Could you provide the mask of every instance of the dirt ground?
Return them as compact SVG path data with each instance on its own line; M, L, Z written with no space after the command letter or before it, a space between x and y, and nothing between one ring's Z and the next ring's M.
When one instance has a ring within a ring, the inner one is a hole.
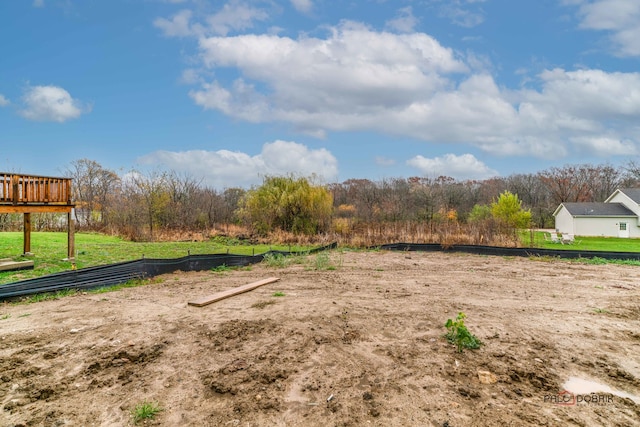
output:
M132 409L143 402L156 402L163 410L141 425L192 426L640 426L640 266L586 265L567 262L443 253L334 252L330 254L333 271L316 255L280 269L260 264L249 269L221 272L182 272L161 276L158 283L101 294L84 293L58 300L16 305L0 303L0 426L133 426ZM460 352L444 338L446 320L463 311L468 329L483 341L481 349ZM187 301L269 277L279 277L280 281L204 307L188 306ZM581 389L561 394L570 379L595 381L610 391Z

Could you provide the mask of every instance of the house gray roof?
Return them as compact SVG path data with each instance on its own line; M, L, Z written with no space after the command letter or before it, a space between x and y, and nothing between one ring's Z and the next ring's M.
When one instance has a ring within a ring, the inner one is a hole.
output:
M618 217L625 216L636 217L636 214L621 203L609 203L587 202L581 203L564 203L562 204L572 216L613 216ZM640 197L640 188L637 193ZM625 192L630 197L632 196Z
M619 191L626 195L631 199L638 204L640 204L640 188L620 188Z

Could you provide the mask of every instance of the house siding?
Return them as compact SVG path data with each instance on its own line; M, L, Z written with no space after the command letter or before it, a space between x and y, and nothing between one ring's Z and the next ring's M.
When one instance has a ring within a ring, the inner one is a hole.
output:
M607 202L614 203L621 203L640 217L640 206L634 201L629 197L620 191L617 191L613 194L607 200ZM626 219L620 219L623 221L628 223L630 238L636 238L640 237L640 218L631 219L630 217Z
M574 232L574 221L573 217L563 205L557 214L555 218L555 225L556 229L562 233L578 234Z
M572 217L570 213L564 207L556 216L556 228L559 232L583 236L610 237L619 237L619 222L627 222L630 235L629 237L634 238L640 237L640 227L637 227L635 218L623 217Z
M627 217L622 217L618 218L612 217L608 217L604 218L600 217L576 217L574 222L576 235L585 236L619 237L619 222L627 222L630 230L630 237L638 237L637 228L635 225L635 220ZM633 234L634 228L636 231L636 235Z

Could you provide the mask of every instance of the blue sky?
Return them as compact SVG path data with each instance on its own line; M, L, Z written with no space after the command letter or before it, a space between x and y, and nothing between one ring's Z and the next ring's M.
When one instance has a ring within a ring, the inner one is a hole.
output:
M328 183L354 178L378 179L399 177L448 175L461 180L537 172L552 166L580 163L621 165L637 158L640 142L640 2L636 0L371 0L349 1L309 0L1 0L0 13L0 171L59 176L73 160L87 158L117 172L167 170L187 174L217 188L257 185L265 175L316 174Z

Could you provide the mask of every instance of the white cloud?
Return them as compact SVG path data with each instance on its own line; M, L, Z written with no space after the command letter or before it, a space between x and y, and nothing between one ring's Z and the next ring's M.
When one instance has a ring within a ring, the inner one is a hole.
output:
M628 140L622 140L614 136L608 137L604 136L594 137L584 136L577 138L571 138L571 142L576 146L578 151L585 151L595 156L605 157L613 155L628 156L634 156L640 154L638 143Z
M469 144L497 156L534 156L542 158L563 158L588 147L571 141L619 141L620 149L608 151L608 155L615 155L640 142L637 118L640 114L640 73L614 73L591 69L569 71L561 69L547 70L536 76L529 76L524 89L510 90L499 86L491 75L492 66L487 59L471 54L462 57L427 34L417 32L402 34L376 31L360 23L345 21L329 29L325 37L300 36L296 39L274 34L248 34L226 37L199 37L199 72L188 71L182 79L198 85L188 93L196 104L251 123L289 123L296 131L322 138L330 131L358 131L379 132L431 142ZM238 76L230 82L202 78L206 72L213 76L219 68L235 70ZM469 2L454 3L468 6Z
M635 121L640 114L640 73L622 73L618 72L610 73L600 70L581 70L569 72L562 69L546 70L539 76L544 84L542 93L532 98L540 104L546 105L554 109L554 114L561 114L583 119L594 120L617 118L621 119L625 118Z
M214 14L207 17L206 20L208 25L208 29L214 34L225 35L232 31L239 30L245 30L253 27L255 21L264 21L269 17L266 11L255 7L238 0L234 0L225 4L221 10Z
M484 22L484 13L482 9L473 5L483 3L487 0L445 0L440 8L440 15L450 19L453 24L467 28L478 26Z
M24 108L19 113L24 117L30 120L39 121L53 121L61 123L68 120L78 118L82 113L91 111L89 106L83 106L81 102L72 98L70 94L65 89L55 86L32 86L27 89L22 98Z
M296 10L303 13L310 13L313 8L313 4L312 0L291 0L291 3Z
M192 85L198 83L204 83L204 82L201 76L201 70L189 68L184 70L183 71L179 80L180 83Z
M620 56L640 56L640 2L636 0L596 0L588 2L573 2L579 4L579 15L581 19L580 27L584 29L606 31L610 33L610 39L615 49L615 53Z
M333 30L327 39L302 37L298 40L272 35L245 35L233 37L213 37L200 40L201 57L206 68L235 67L248 78L269 87L269 96L257 91L252 83L243 78L237 79L231 87L225 88L215 81L203 85L201 89L191 92L192 99L205 108L222 110L226 114L254 122L275 121L292 122L299 129L311 133L327 129L346 130L372 126L378 115L395 111L402 112L418 95L429 97L450 83L439 75L466 71L466 66L456 58L451 50L444 48L428 35L419 33L406 35L374 32L359 24L346 22Z
M192 10L186 9L180 11L168 19L160 17L155 19L153 23L155 27L159 28L166 37L186 37L190 36L199 37L210 35L219 35L226 36L229 32L246 30L253 27L256 21L266 21L269 17L268 13L264 10L253 6L240 0L232 0L225 4L215 13L202 16L203 23L197 21Z
M9 105L10 103L9 99L7 99L4 95L0 94L0 107L3 107Z
M423 175L431 177L448 176L461 180L481 180L491 178L499 175L498 172L490 168L471 154L464 154L459 156L454 154L446 154L442 157L428 158L419 155L407 161L407 165L417 168Z
M526 156L530 156L552 160L562 159L569 155L569 152L565 145L566 141L554 135L543 135L539 136L527 135L513 135L511 136L503 136L492 138L488 137L481 141L474 143L477 147L490 154L501 157Z
M402 33L408 33L412 32L419 21L413 14L412 8L410 6L399 9L397 17L386 22L386 27L392 30Z
M158 151L140 158L140 162L146 164L159 164L178 172L187 172L192 176L198 178L202 177L204 183L219 188L238 187L245 187L260 183L265 175L282 175L291 173L302 176L316 175L328 182L334 181L338 175L337 159L326 149L313 150L302 144L278 140L263 145L261 153L253 156L246 153L223 150L214 151L196 150L180 152Z
M165 36L170 37L184 37L194 35L195 30L191 28L190 23L192 12L185 9L175 14L171 19L160 18L154 19L154 26L162 30Z

